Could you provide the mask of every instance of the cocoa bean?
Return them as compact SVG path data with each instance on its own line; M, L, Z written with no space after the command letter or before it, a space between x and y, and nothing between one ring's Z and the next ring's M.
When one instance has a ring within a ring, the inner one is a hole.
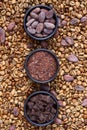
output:
M4 29L0 27L0 44L5 42L5 38L6 40L5 35L5 30Z
M43 35L38 33L36 33L35 36L39 37L43 37Z
M55 27L55 25L51 23L47 22L44 22L45 27L49 29L54 29Z
M37 19L38 19L38 15L35 13L31 12L30 15L32 18Z
M68 61L73 62L78 62L78 60L77 56L76 56L73 54L72 54L67 57Z
M44 33L49 34L53 32L53 30L47 29L46 28L42 31L44 31Z
M36 32L39 33L41 33L44 27L44 24L43 23L39 23L36 28Z
M35 34L36 30L32 28L28 27L27 29L31 34Z
M7 26L8 31L14 30L13 29L15 26L15 22L14 21L10 23L9 22L8 28Z
M31 12L35 13L39 13L41 9L37 7L38 8L36 8Z
M31 24L32 28L36 28L38 24L38 21L35 21Z
M30 26L35 20L36 19L30 19L26 24L26 26Z
M31 18L29 15L27 18L27 23Z
M51 10L46 13L46 18L52 18L53 16L53 10Z
M45 14L49 11L45 9L41 9L41 12L44 12Z
M41 12L39 15L39 20L40 22L44 22L45 18L45 12Z

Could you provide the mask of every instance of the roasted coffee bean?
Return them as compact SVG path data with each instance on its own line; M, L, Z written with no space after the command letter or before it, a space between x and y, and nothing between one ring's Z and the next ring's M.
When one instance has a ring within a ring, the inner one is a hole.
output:
M53 16L53 10L51 10L46 13L46 18L52 18Z
M38 98L38 96L35 96L31 98L30 101L35 102Z
M45 18L45 12L41 12L39 15L39 20L40 22L44 22Z
M38 24L38 21L34 21L31 25L32 28L36 28Z
M49 29L54 29L55 27L55 25L51 23L47 22L44 22L45 27Z
M43 23L39 23L36 28L36 32L39 33L41 33L44 27L44 24Z
M30 26L35 20L36 19L30 19L26 24L26 26Z

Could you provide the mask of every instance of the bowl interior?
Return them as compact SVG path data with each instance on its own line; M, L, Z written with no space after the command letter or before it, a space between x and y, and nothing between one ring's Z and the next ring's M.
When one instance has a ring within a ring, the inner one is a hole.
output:
M53 36L57 30L58 24L58 19L55 13L55 11L53 17L55 20L55 27L52 33L51 32L48 36L40 38L41 37L37 37L33 35L30 33L29 32L27 29L26 24L28 15L29 15L32 10L38 7L41 7L39 8L44 9L51 10L51 7L50 6L39 5L32 7L27 10L25 15L24 18L24 28L27 34L32 38L36 40L42 41L40 40L46 40Z
M26 57L25 65L25 69L27 74L29 78L35 82L45 84L43 83L47 83L55 79L59 70L59 63L58 59L55 54L51 51L46 49L37 49L33 51ZM55 59L56 65L56 70L53 76L48 80L43 81L39 80L36 79L32 77L29 71L28 66L28 62L31 56L35 54L36 52L40 52L39 51L49 52L47 53L49 54Z
M58 115L58 108L59 106L57 100L51 93L44 91L39 91L32 93L26 100L24 106L24 112L25 116L30 123L37 126L45 126L50 124L53 123L53 122ZM56 105L55 106L56 112L52 120L51 120L47 122L41 123L42 124L32 121L27 114L27 104L31 98L39 94L48 95L54 100Z

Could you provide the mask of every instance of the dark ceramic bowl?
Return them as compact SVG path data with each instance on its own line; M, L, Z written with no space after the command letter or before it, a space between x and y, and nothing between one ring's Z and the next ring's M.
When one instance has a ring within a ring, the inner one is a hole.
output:
M28 97L25 101L24 106L24 114L26 118L28 121L29 122L34 125L37 126L46 126L54 122L58 115L58 111L59 105L57 99L54 97L55 96L50 93L45 91L38 91L33 93L29 96ZM40 94L48 95L54 100L56 105L55 106L56 112L54 118L48 122L40 124L35 122L31 120L27 114L27 103L29 102L30 98L35 97L33 96L37 95Z
M33 35L30 33L29 32L27 29L26 24L28 15L29 15L31 11L37 7L39 7L43 9L51 10L51 7L49 6L41 5L37 5L33 7L32 7L27 10L25 15L24 18L24 28L26 32L28 35L29 36L34 39L40 41L46 40L50 38L56 33L58 26L58 16L57 18L55 11L54 14L53 18L55 19L56 23L55 22L55 27L52 33L45 37L40 38L42 37L37 37Z
M37 49L33 51L28 55L27 55L24 66L27 74L29 78L35 82L43 84L46 83L50 82L55 79L59 70L59 61L55 54L51 51L47 49ZM55 59L57 68L56 67L56 71L52 77L48 80L43 81L39 80L36 79L31 76L28 68L28 62L31 56L37 52L40 52L38 51L43 51L48 53Z

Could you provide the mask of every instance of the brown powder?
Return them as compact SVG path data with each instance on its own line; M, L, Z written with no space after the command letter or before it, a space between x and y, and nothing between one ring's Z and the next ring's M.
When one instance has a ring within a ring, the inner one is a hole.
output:
M52 77L53 77L56 71L57 65L55 60L52 55L47 52L43 51L38 51L40 52L37 52L31 56L28 63L28 67L30 74L33 78L37 80L44 81L48 80Z

